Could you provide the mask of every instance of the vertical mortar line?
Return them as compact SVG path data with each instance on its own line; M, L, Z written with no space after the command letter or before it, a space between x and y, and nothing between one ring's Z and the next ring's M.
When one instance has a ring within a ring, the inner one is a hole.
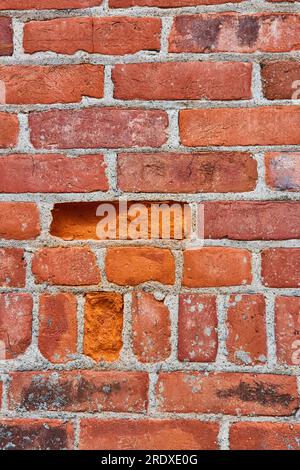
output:
M170 32L172 27L173 21L173 16L169 17L162 17L161 20L162 22L161 35L160 54L159 54L162 59L164 59L168 58L168 51L169 47L168 42Z
M217 316L218 324L217 328L218 332L218 348L216 360L215 365L220 367L224 366L227 362L227 350L226 346L227 332L226 319L227 321L227 307L229 300L229 295L219 294L221 295L217 295Z
M80 435L80 431L81 419L80 417L76 417L74 421L74 450L78 450L79 449Z
M151 416L155 415L157 411L157 406L156 389L158 378L158 371L151 371L153 372L149 372L149 378L148 399L148 415Z
M1 378L2 382L2 398L1 403L2 401L1 408L1 413L8 411L9 411L8 404L8 397L10 381L10 377L9 373L4 373Z
M105 171L109 186L109 190L113 190L111 191L116 192L118 191L117 186L117 153L115 152L109 152L104 154L104 160L107 166Z
M255 104L261 104L264 100L262 84L261 71L261 67L260 63L256 62L252 62L252 93L253 99Z
M178 321L179 299L179 295L174 295L170 294L165 297L164 302L168 309L170 313L171 333L171 339L170 337L171 345L171 353L168 361L173 361L177 362L178 358Z
M104 68L104 99L109 102L114 102L114 84L112 80L112 71L114 66L112 65L105 65Z
M261 280L261 248L259 245L256 250L252 250L251 252L252 256L251 255L252 275L252 287L259 291L263 288Z
M123 325L122 338L123 344L120 356L121 360L126 363L133 363L135 360L135 358L132 346L132 333L133 335L132 326L132 294L128 292L124 294L124 306L123 321Z
M183 253L182 249L177 250L172 248L171 253L172 253L174 257L175 267L175 278L174 289L176 289L176 286L180 291L181 285L182 287L183 267Z
M24 54L23 44L24 28L24 23L21 19L14 17L12 17L13 39L13 56L16 60L21 59Z
M83 348L84 342L84 309L85 299L84 294L79 294L75 297L77 297L77 354L78 354L82 355L84 352Z
M178 146L180 146L180 142L179 121L179 110L178 110L172 109L174 110L166 110L166 112L168 116L169 124L168 128L169 130L169 134L167 144L170 150L177 150L178 152Z
M220 424L219 422L220 426L218 437L219 450L230 450L230 436L229 438L230 426L231 424L229 419L225 417L221 419Z
M50 202L43 202L37 201L36 204L39 210L41 228L41 232L40 236L41 238L47 240L50 236L51 238L50 231L52 220L52 211L54 207L54 203Z
M32 322L32 341L31 346L36 348L38 351L38 347L39 327L39 316L40 294L36 292L32 294L33 299Z
M97 260L97 264L99 268L101 276L101 279L100 286L104 290L106 286L107 287L108 282L107 282L105 266L106 250L106 248L97 248L93 249L91 248L94 253L95 253ZM96 288L95 286L95 291L100 289Z
M19 112L18 114L19 124L19 134L17 146L16 150L20 151L25 153L33 151L34 149L30 141L29 119L29 115L23 112Z
M268 367L272 368L277 365L276 349L275 326L275 313L274 309L275 303L275 295L269 292L265 293L266 301L266 320L265 318L266 325L267 343L268 359L267 363Z

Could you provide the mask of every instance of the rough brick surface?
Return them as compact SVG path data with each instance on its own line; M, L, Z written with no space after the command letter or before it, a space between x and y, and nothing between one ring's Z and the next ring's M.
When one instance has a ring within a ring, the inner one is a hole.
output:
M220 152L216 153L206 153L183 154L165 153L148 154L124 153L118 155L118 181L120 189L124 191L135 192L187 193L208 192L245 192L255 189L257 177L257 164L249 155L245 154Z
M30 294L2 293L0 297L0 360L14 359L15 358L26 352L27 348L30 346L32 337L32 312L33 302Z
M104 191L108 189L108 184L105 172L106 167L102 155L87 155L71 158L61 154L44 154L38 155L14 154L16 155L0 156L0 169L1 173L0 192L15 193L52 193L72 193L83 192Z
M178 360L185 362L212 362L216 359L218 343L217 330L217 312L216 297L207 295L195 294L181 294L179 302L178 335Z
M74 429L72 423L67 423L58 420L40 419L2 419L0 422L0 450L65 450L72 449L74 445Z
M101 420L91 419L89 420L83 420L80 437L80 449L85 450L108 450L112 448L119 450L135 450L139 449L150 450L183 450L187 449L200 450L212 450L217 448L218 423L211 423L201 422L197 420L143 420L139 422L134 420Z
M287 0L0 0L0 449L187 450L286 450L299 449L300 283L300 3Z
M9 409L18 408L29 411L46 409L52 411L64 410L69 411L95 411L144 412L147 405L148 376L144 373L135 372L97 371L66 371L58 373L51 371L45 373L37 372L19 372L11 374L12 380L9 391Z
M32 203L24 203L0 202L0 238L7 239L23 240L30 239L34 239L39 235L40 231L39 211L36 205Z
M171 344L170 339L171 335L170 314L166 305L156 299L150 294L138 292L133 295L132 314L133 318L132 322L133 334L133 349L136 356L142 363L165 361L170 356L171 350Z
M40 298L39 321L39 349L43 356L53 363L60 363L67 362L73 358L77 351L77 304L75 295L65 293L57 294L43 294Z

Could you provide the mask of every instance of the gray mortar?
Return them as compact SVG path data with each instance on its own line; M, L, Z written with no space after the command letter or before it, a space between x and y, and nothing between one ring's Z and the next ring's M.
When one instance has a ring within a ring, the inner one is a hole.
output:
M106 172L110 188L109 192L97 192L85 194L0 194L0 201L32 201L37 203L41 216L41 235L34 241L1 241L1 247L22 247L26 250L27 276L26 289L11 288L9 292L31 292L34 298L32 343L25 354L14 360L0 361L0 378L3 382L2 406L1 417L56 418L75 421L75 449L79 444L80 419L90 417L104 419L120 418L129 419L145 419L149 416L158 418L191 419L206 421L217 421L221 424L218 440L221 449L229 449L229 430L231 423L242 421L300 423L300 412L288 417L273 417L225 416L217 414L183 413L161 413L157 411L155 389L159 371L174 371L178 370L265 373L297 376L300 394L300 366L284 366L277 363L274 333L274 300L277 295L300 296L300 289L290 288L285 289L267 288L260 282L260 251L268 247L300 247L300 240L243 241L231 240L205 240L205 246L223 246L244 248L253 251L253 283L248 286L237 286L222 288L207 288L189 289L180 287L183 265L181 249L190 245L185 241L179 242L162 240L154 241L83 241L65 242L49 235L48 231L52 220L51 211L55 202L80 201L115 201L121 193L117 188L116 162L118 153L148 151L154 153L163 151L188 153L202 151L250 151L258 164L258 182L255 190L245 193L166 194L136 193L125 193L128 200L164 201L169 200L188 202L192 205L194 224L197 202L214 200L300 200L300 194L274 191L266 187L264 180L264 153L270 151L300 151L300 146L201 147L189 148L181 145L179 136L178 113L180 109L248 107L283 105L300 105L300 100L282 100L269 101L263 97L260 64L266 60L300 60L300 52L239 54L235 53L218 53L202 54L182 53L176 54L167 52L167 39L171 28L173 16L182 14L211 13L230 11L243 13L274 12L299 13L300 3L286 4L272 4L263 0L247 1L242 3L166 9L152 8L108 9L108 1L104 0L102 7L59 11L1 11L0 16L13 16L14 44L14 53L12 57L0 57L0 65L53 65L91 63L105 65L104 98L98 99L83 97L81 103L46 105L0 105L0 110L19 114L20 136L16 149L0 150L0 156L15 153L63 153L71 158L91 153L103 153L107 168ZM8 389L11 371L48 370L71 370L75 369L148 371L149 375L149 414L104 412L90 413L53 412L45 411L30 412L8 409ZM169 140L161 148L105 149L37 150L31 146L28 123L28 113L32 111L42 111L50 109L84 109L92 106L155 109L166 110L169 118ZM113 98L114 85L111 78L113 64L153 62L194 61L243 61L253 63L252 89L253 99L243 101L207 101L203 100L175 101L122 101ZM152 293L158 300L163 301L170 310L172 351L169 359L161 363L151 364L139 363L133 354L131 336L131 293L136 289L129 286L117 286L107 281L104 266L106 247L125 245L164 246L172 250L176 263L176 282L174 286L167 286L154 282L142 284L140 288ZM91 54L81 51L71 56L49 52L30 55L23 52L23 26L26 21L73 17L75 16L107 17L111 16L162 17L161 51L157 52L142 51L134 55L118 56ZM227 359L226 342L226 304L229 294L254 293L264 293L266 300L266 320L268 359L265 365L254 366L230 364ZM217 294L219 343L216 363L180 363L177 358L178 330L178 298L179 292ZM83 355L84 305L84 293L102 290L123 293L125 302L123 335L124 345L119 360L113 363L97 363ZM39 294L45 292L54 293L63 291L75 293L78 303L78 353L73 360L65 364L53 364L43 358L38 349L38 320ZM73 287L62 287L36 284L30 268L33 253L42 246L83 246L88 244L96 254L102 277L101 286ZM6 288L0 288L0 292L8 292Z

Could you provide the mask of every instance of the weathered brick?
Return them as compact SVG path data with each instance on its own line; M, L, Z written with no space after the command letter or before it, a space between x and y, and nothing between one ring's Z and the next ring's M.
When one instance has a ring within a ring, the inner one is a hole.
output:
M21 202L17 203L11 202L0 202L0 238L7 239L21 240L34 239L40 234L39 212L35 203L29 203Z
M11 114L0 112L0 148L7 148L14 147L17 143L18 136L19 132L19 125L17 116L15 114ZM1 103L1 97L0 99L0 105Z
M104 0L1 0L0 10L12 9L13 10L20 10L33 9L37 10L48 9L65 9L82 8L86 8L96 6L100 6Z
M258 415L273 416L289 416L294 414L299 404L296 377L279 375L212 372L208 374L204 372L179 372L160 372L157 387L158 410L162 412L195 413L219 413L233 415L245 415L254 416Z
M122 339L123 319L123 298L121 294L110 292L95 292L86 295L84 322L84 354L90 357L96 361L114 361L118 360L123 343Z
M265 155L266 177L266 182L268 186L274 190L295 192L300 191L300 153L295 152L291 153L269 153Z
M193 109L180 111L180 132L181 142L187 146L237 146L260 145L296 145L300 144L300 135L298 131L300 124L300 107L294 106L266 106L268 107L246 108Z
M101 147L109 148L145 146L158 147L166 142L168 121L167 115L164 111L154 110L132 109L102 108L90 108L86 109L66 110L52 110L44 112L35 112L30 114L29 121L31 132L31 142L35 148L50 149L96 148Z
M188 249L184 251L184 262L183 285L187 287L217 287L250 284L252 279L251 268L251 255L249 251L243 249L224 247L204 247L201 249Z
M72 54L81 50L90 53L95 53L107 55L119 55L134 54L141 50L158 51L160 47L161 20L158 18L145 18L123 17L122 16L105 18L89 17L60 18L43 21L31 21L25 24L24 29L24 48L25 52L30 53L45 51L51 51L64 54Z
M0 248L0 287L25 287L26 269L26 263L24 259L24 250L17 248Z
M166 63L121 64L114 67L112 76L114 83L114 96L119 99L131 100L135 99L148 100L185 100L189 99L224 100L242 100L251 98L251 77L252 65L247 63L229 62L172 62Z
M137 292L133 294L132 303L132 327L133 349L134 353L140 362L147 363L157 362L165 360L170 356L171 350L171 345L170 341L171 337L170 312L166 305L162 301L156 300L153 295L143 292Z
M300 248L275 248L273 249L267 249L262 252L262 279L265 286L270 287L300 287Z
M296 239L300 238L300 202L276 201L251 202L245 201L223 201L221 202L207 202L204 206L204 218L205 222L204 227L205 238L221 239L225 238L241 240L273 240Z
M178 360L186 362L212 362L216 359L218 343L217 330L217 315L216 296L197 294L181 294L179 300L178 338Z
M19 409L29 411L41 410L56 411L82 411L90 412L107 411L130 412L145 412L147 405L148 377L147 373L138 372L79 370L74 371L22 372L15 372L11 374L12 380L9 391L9 409Z
M300 18L298 14L263 13L251 14L240 14L232 12L209 14L195 15L184 15L175 17L169 39L169 52L199 52L206 53L227 52L250 53L261 51L262 52L287 52L299 49Z
M79 445L81 450L108 450L112 449L119 450L199 450L211 450L218 449L217 440L219 424L211 422L203 422L196 420L184 420L180 419L176 420L146 419L141 420L119 419L102 420L92 419L83 419L81 422L80 443Z
M65 155L53 154L43 154L39 155L23 154L16 154L12 155L4 155L0 156L0 169L1 175L0 188L0 192L17 193L45 193L49 192L58 193L70 193L100 191L104 191L108 190L108 181L105 173L106 165L102 155L87 155L71 158Z
M11 56L13 53L13 37L12 22L11 18L7 17L0 17L0 56Z
M0 80L3 84L5 89L5 94L4 99L6 104L34 104L39 103L44 104L67 103L80 102L83 96L98 98L103 97L104 75L104 70L103 66L83 64L81 65L53 66L25 66L21 65L7 66L0 67Z
M300 297L295 297L281 296L276 298L275 305L275 323L276 345L277 358L279 363L300 366Z
M69 450L74 448L74 431L73 424L69 422L68 423L58 420L51 420L43 418L44 419L2 419L0 422L0 450Z
M118 185L121 190L132 192L192 193L205 192L245 192L255 189L257 178L257 162L249 154L233 152L223 152L207 153L203 152L190 154L170 153L146 153L142 154L134 153L123 153L118 155Z
M39 337L38 342L40 351L44 357L53 363L62 363L67 362L73 358L77 351L77 304L76 297L70 293L60 293L56 294L43 294L40 296L39 317Z
M282 99L300 99L300 80L299 82L300 74L300 62L290 61L281 61L279 62L271 62L263 64L262 69L262 79L264 96L269 100Z
M299 450L300 448L299 438L300 430L300 425L297 423L290 423L246 422L239 422L232 425L230 429L230 450L268 450L272 451L279 450Z
M57 248L43 248L36 252L33 258L32 265L32 271L36 279L36 283L45 283L61 285L96 285L100 283L101 279L100 272L97 263L95 254L87 247L73 247L67 248L59 247Z
M55 204L52 213L52 223L50 229L51 235L67 240L94 240L111 239L115 240L122 239L149 239L153 238L180 239L186 238L190 232L191 222L191 212L189 206L182 203L172 202L127 201L126 205L120 209L119 202L114 201L96 202L87 202L61 203ZM108 217L108 213L111 208L112 211ZM174 214L179 217L174 220ZM163 220L159 219L161 213Z
M175 262L171 250L151 247L126 247L116 248L114 247L107 250L106 263L106 273L108 281L121 285L138 285L150 281L156 281L165 284L174 284L175 280Z
M10 359L14 359L24 353L31 344L32 330L32 312L33 302L30 294L18 293L2 293L0 296L0 360Z
M229 361L241 365L248 365L265 364L267 360L266 318L265 313L265 299L263 295L257 294L234 294L230 296L227 308L227 320L226 325L228 333L226 343Z

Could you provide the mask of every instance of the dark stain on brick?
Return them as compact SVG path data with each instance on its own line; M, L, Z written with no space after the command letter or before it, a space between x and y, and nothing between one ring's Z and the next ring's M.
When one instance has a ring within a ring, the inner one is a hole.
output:
M262 405L269 406L277 404L284 407L288 407L290 403L294 400L294 397L289 394L282 393L278 393L278 386L266 384L261 382L255 382L254 385L241 381L238 386L232 387L226 390L218 390L216 395L220 398L227 398L236 397L245 402L256 402Z
M52 427L46 423L43 423L34 425L16 425L8 423L0 425L0 450L55 450L66 449L68 445L67 442L67 436L65 427Z
M178 17L176 20L176 28L179 34L186 37L182 40L191 41L199 47L205 51L211 50L216 44L222 23L222 20L213 18L206 19L192 18L187 19L187 17ZM190 40L187 36L193 36Z
M37 410L58 410L70 407L72 408L72 403L76 408L76 405L91 401L92 404L94 394L102 394L104 402L110 394L121 392L121 385L118 381L114 382L102 384L98 387L81 376L64 380L54 380L50 378L37 380L33 380L28 388L23 389L20 402L20 408L28 411Z
M260 26L258 18L251 16L247 16L239 18L238 23L238 33L237 31L238 36L239 44L245 46L250 46L254 44L257 40L259 32Z

